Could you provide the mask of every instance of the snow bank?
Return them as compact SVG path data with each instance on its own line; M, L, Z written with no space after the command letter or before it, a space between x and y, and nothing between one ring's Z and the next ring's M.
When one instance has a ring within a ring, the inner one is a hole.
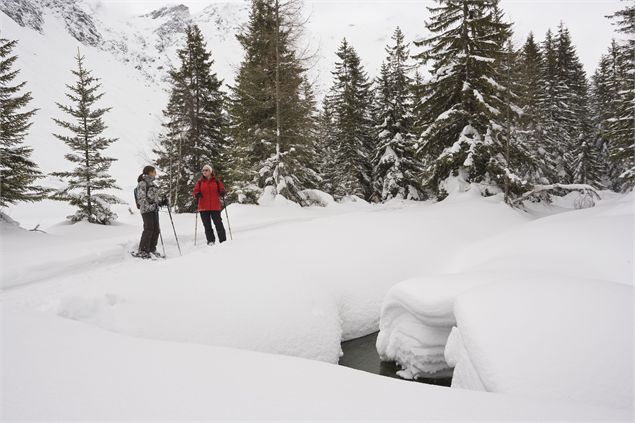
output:
M451 374L451 366L446 361L444 354L446 343L451 330L456 323L453 310L455 298L461 293L476 286L496 280L505 279L507 275L489 273L485 274L475 274L468 278L461 274L442 274L433 276L416 278L396 284L387 294L381 310L380 330L377 341L377 349L382 361L396 361L402 368L398 375L407 379L416 379L422 377L436 377Z
M541 283L545 280L587 278L633 284L633 218L632 195L607 200L592 209L579 210L548 216L511 227L507 230L470 244L449 258L444 269L448 274L430 274L397 284L388 293L383 303L377 347L383 360L394 360L402 366L401 376L408 378L431 376L439 372L447 372L453 365L443 351L455 321L453 306L457 297L470 290L494 282L512 282L519 279ZM468 379L477 387L482 385L478 380L463 377L458 378L466 381L463 386L469 387ZM473 195L471 190L465 194L445 201L456 201ZM479 216L486 227L493 216ZM468 372L466 364L454 372Z
M635 257L633 238L634 229L633 194L612 200L601 202L593 208L571 211L543 217L468 245L456 255L456 260L453 266L454 272L491 271L512 271L521 274L528 272L538 272L605 280L633 284L633 257Z
M13 302L93 324L106 329L139 337L234 347L317 359L334 363L340 359L340 341L365 335L378 329L382 298L395 283L421 273L422 269L441 271L457 245L468 243L527 220L520 213L489 199L467 196L434 204L403 202L380 206L357 203L337 204L333 207L290 207L286 204L255 205L230 205L229 210L234 240L214 247L194 246L194 215L174 215L184 256L179 258L167 216L161 215L169 260L157 262L140 262L128 257L126 250L135 248L140 232L139 216L125 216L125 222L104 233L95 225L66 225L47 229L48 234L41 234L46 241L25 238L3 251L15 272L22 272L19 279L8 279L14 284L9 295ZM466 208L485 218L481 226L463 218ZM46 266L31 258L35 255L45 257ZM18 283L31 283L31 288L20 288ZM444 225L446 221L455 222L451 228ZM199 224L199 240L204 236ZM52 273L46 278L46 268Z
M457 387L576 401L603 406L633 408L633 287L609 282L556 277L542 280L521 280L490 284L460 295L455 304L457 327L448 346L446 356L456 367L452 386Z
M91 420L173 420L252 419L278 421L291 419L336 420L391 420L404 419L427 420L555 420L629 420L632 416L629 411L525 398L509 395L454 390L421 384L413 384L314 361L224 348L136 339L100 330L84 324L40 314L18 312L4 308L3 313L2 370L3 376L2 417L8 420Z

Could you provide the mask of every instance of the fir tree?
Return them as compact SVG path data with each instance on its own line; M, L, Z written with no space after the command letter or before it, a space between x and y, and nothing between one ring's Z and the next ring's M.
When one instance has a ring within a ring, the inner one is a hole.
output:
M75 214L68 218L73 221L87 220L92 223L110 224L118 217L110 208L110 204L123 204L120 198L102 191L117 189L115 181L108 173L110 166L116 159L104 156L104 152L116 139L106 138L102 135L106 127L102 118L111 108L96 108L96 104L105 94L99 92L101 85L98 78L94 77L91 72L84 67L84 58L78 50L76 57L77 69L71 71L78 81L73 85L66 85L69 91L66 95L71 105L56 103L60 110L69 115L70 121L54 119L57 125L73 134L69 135L52 134L58 139L64 142L72 151L64 156L70 162L76 166L73 170L52 173L52 175L67 180L67 186L54 194L54 199L65 201L78 208Z
M423 198L418 180L418 176L421 170L418 162L414 157L416 137L413 131L413 81L409 74L412 67L408 62L409 56L408 44L404 42L404 35L398 27L392 37L394 44L386 48L387 54L386 60L383 64L376 84L375 109L375 125L377 141L373 159L374 191L377 198L382 201L388 200L392 198L401 198L418 200Z
M0 38L0 208L22 201L31 202L41 200L47 191L33 183L42 176L37 165L31 159L32 149L23 143L25 138L32 123L31 121L37 110L33 109L26 109L32 98L30 92L21 93L27 82L13 83L14 79L18 76L19 70L13 68L17 56L11 54L17 42Z
M333 84L328 95L328 101L332 108L333 126L333 136L337 140L332 164L333 168L333 176L330 183L333 187L333 194L339 198L350 195L354 195L370 201L373 192L372 179L372 159L371 155L374 150L372 132L371 105L372 99L368 77L361 64L360 59L353 47L344 39L336 53L339 60L335 65L334 78Z
M426 25L432 36L414 44L425 49L416 56L424 64L432 62L432 77L422 88L422 99L417 104L416 113L423 131L420 138L421 145L419 152L424 164L424 183L441 199L447 194L444 185L448 177L455 176L468 183L480 183L487 187L484 192L506 189L514 196L526 190L526 184L508 159L500 160L503 145L509 148L508 157L517 157L522 152L514 151L518 144L511 141L505 133L505 121L509 121L509 114L517 114L518 107L502 101L502 92L511 89L502 84L499 66L507 54L505 44L511 35L510 24L503 22L497 0L441 0L439 6L428 8L432 15ZM508 93L507 98L516 97Z
M170 72L171 90L169 101L164 113L165 121L164 125L165 131L161 136L157 152L157 165L164 173L161 178L168 189L170 201L178 212L194 211L194 203L191 198L192 189L203 165L212 164L217 174L223 175L228 168L226 132L227 120L223 109L224 103L224 95L221 90L222 83L211 70L213 63L200 30L197 25L189 25L186 30L186 39L185 46L177 51L181 67Z
M230 110L232 125L235 190L241 200L255 202L265 189L273 196L280 194L293 201L303 204L302 189L314 187L318 184L317 173L314 168L313 139L310 135L315 127L315 113L313 95L306 77L305 58L298 56L297 45L302 29L300 15L300 3L296 0L252 0L248 25L237 37L245 51L232 92Z

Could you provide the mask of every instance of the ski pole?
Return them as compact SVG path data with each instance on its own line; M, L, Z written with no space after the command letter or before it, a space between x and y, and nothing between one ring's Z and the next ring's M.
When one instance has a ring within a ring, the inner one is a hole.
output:
M157 208L157 223L159 227L159 231L160 239L162 246L163 254L164 258L167 258L165 251L164 240L163 242L162 233L160 228L159 219L159 211Z
M169 205L168 206L168 211L171 223L175 237L178 249L181 256L182 256L182 252L181 251L179 242L177 234L175 228L173 220L171 213L171 209Z
M228 213L224 194L222 197L224 209L225 209L226 217L228 225L228 227L230 235L230 240L234 240L233 239Z
M196 247L197 243L197 227L198 217L198 213L199 212L195 211L195 233L194 244Z

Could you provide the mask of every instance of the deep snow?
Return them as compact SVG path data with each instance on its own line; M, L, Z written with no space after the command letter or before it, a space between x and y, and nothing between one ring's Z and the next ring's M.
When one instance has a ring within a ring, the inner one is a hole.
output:
M607 419L628 421L632 416L629 411L571 403L529 399L519 396L473 392L404 382L315 361L216 347L138 339L107 332L68 319L3 308L3 375L2 418L9 420L162 420L256 419L261 420L384 420L405 419L428 420L559 420L570 419L575 421Z
M229 211L235 240L214 247L194 246L194 215L174 215L184 255L179 258L167 214L160 215L169 259L149 262L132 259L127 253L136 247L141 226L140 217L120 206L121 223L108 227L86 224L42 224L43 234L3 224L1 246L4 319L12 324L5 324L3 371L7 374L5 407L14 417L37 418L45 414L59 418L156 416L146 400L161 398L159 411L169 416L226 417L230 415L268 417L382 416L386 418L421 416L464 418L578 418L596 416L628 418L632 410L586 409L584 405L540 399L534 402L517 397L483 396L479 394L386 381L333 366L277 356L271 357L222 347L234 347L337 363L341 341L376 331L382 302L390 288L404 279L418 280L433 275L467 270L465 251L480 251L483 264L502 251L481 246L509 235L509 246L532 234L542 235L533 229L542 220L567 221L563 216L583 216L569 230L591 229L605 216L623 231L607 236L621 247L625 220L613 218L625 214L609 204L628 204L629 198L607 201L592 212L539 209L528 213L509 208L497 197L483 198L474 190L434 203L397 201L375 206L361 202L331 203L326 207L302 208L281 198L259 206L231 205ZM452 306L461 284L451 275L434 282L436 297L413 296L410 300L428 304L421 313L413 309L411 324L429 319L430 325L448 333L455 321ZM270 396L293 397L284 408L262 402L231 414L240 398L232 398L236 384L249 387L248 400L266 390ZM202 400L202 392L225 390L221 407L215 412ZM199 368L207 369L174 400L162 400L174 389L183 389L185 377ZM132 395L120 408L107 410L95 405L98 397L116 401L127 394ZM27 405L59 388L58 398L36 409ZM42 204L51 215L62 217L66 207L57 203ZM402 405L397 411L388 404L407 404L415 398L431 405L425 408ZM39 215L31 209L22 209L31 228ZM319 410L306 404L318 397L330 405ZM213 373L220 371L215 362L233 370L214 380ZM484 277L497 272L481 264L477 272ZM598 259L603 243L587 243ZM435 356L441 357L445 340L436 344ZM88 405L74 409L68 403L79 399ZM272 380L266 388L252 380ZM535 218L556 211L564 212L558 216ZM368 404L361 411L346 404ZM156 371L159 362L167 363L167 370ZM146 355L158 357L142 365ZM193 401L176 401L188 395ZM103 377L107 382L90 385ZM131 394L145 388L147 394Z
M559 206L537 208L531 213L539 218L463 247L448 261L448 273L432 273L399 283L390 290L383 303L377 347L382 358L399 362L403 368L401 375L411 379L456 367L452 386L499 392L512 392L632 408L633 384L632 360L633 324L633 194L618 198L606 192L607 199L594 208L552 214ZM574 194L561 201L561 205L575 201ZM501 286L497 291L490 285Z
M521 278L486 285L457 296L455 308L457 324L445 353L456 366L452 387L519 394L547 398L572 400L590 404L633 409L633 297L633 286L610 282L558 276L554 278Z

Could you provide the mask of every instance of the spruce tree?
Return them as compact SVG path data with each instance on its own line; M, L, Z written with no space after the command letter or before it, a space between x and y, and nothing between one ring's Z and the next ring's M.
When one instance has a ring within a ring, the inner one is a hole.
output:
M563 181L565 173L564 154L569 143L562 143L568 137L560 123L560 108L565 102L566 87L561 80L558 68L558 58L557 45L554 39L552 31L548 29L541 47L540 85L542 89L538 91L538 110L540 114L539 151L543 158L546 183L558 183Z
M154 151L157 155L157 165L163 172L161 178L163 185L168 187L169 197L177 212L186 212L195 210L191 192L203 165L211 164L219 175L223 176L228 168L226 132L227 120L224 110L224 95L221 89L222 83L212 71L213 60L198 26L192 24L186 28L185 46L177 51L181 67L170 72L171 90L168 104L164 112L164 133L160 136L159 147Z
M627 36L625 40L617 44L616 49L618 54L614 61L613 82L616 91L611 110L611 114L606 121L608 144L608 157L611 167L611 179L613 189L620 191L631 191L635 185L635 92L634 88L635 82L635 6L631 4L611 16L617 26L619 31Z
M297 46L302 29L300 15L300 3L296 0L252 0L248 24L237 37L245 51L231 95L230 112L232 127L234 166L234 188L240 200L254 202L266 190L271 195L281 195L303 205L302 189L315 187L318 183L313 154L313 137L309 135L315 128L315 108L310 86L306 77L305 58L299 55Z
M392 35L393 44L386 47L387 57L382 67L376 83L375 107L375 128L377 140L373 160L374 196L379 200L384 201L395 198L420 200L423 196L418 180L420 169L419 162L414 158L416 137L413 131L413 81L410 75L412 67L408 61L410 56L408 46L401 31L398 27Z
M510 114L517 114L518 107L502 100L503 92L509 90L502 82L499 67L507 54L505 44L511 35L510 24L503 22L497 0L439 0L439 6L428 8L432 15L426 26L431 33L429 37L414 44L425 49L416 56L423 64L431 62L432 77L422 88L422 97L415 110L423 132L420 137L421 146L419 152L424 165L424 182L440 199L446 195L445 183L451 175L466 183L481 183L485 194L506 189L510 195L517 195L527 189L526 183L513 167L511 160L500 160L503 146L509 147L508 157L518 157L522 152L515 151L518 144L510 140L504 129ZM507 98L516 97L508 93Z
M118 216L110 209L110 205L124 203L119 198L103 191L118 189L113 178L107 173L114 159L103 155L105 151L116 139L103 137L103 132L107 128L103 121L103 117L111 108L98 108L96 104L105 94L99 91L101 87L99 79L93 76L91 71L84 67L84 58L78 50L76 57L77 69L71 71L77 80L74 85L66 85L69 91L66 95L71 105L56 103L60 110L69 116L69 120L53 119L58 125L73 135L52 134L58 139L64 142L72 151L64 156L70 162L76 166L73 170L56 172L51 175L67 180L67 186L54 194L53 199L65 201L79 209L69 219L75 222L86 219L90 223L111 224Z
M337 141L335 148L333 162L333 176L330 183L333 187L333 193L335 197L340 198L351 195L370 200L373 194L372 177L372 152L374 151L371 112L372 99L368 77L354 48L344 38L337 52L338 61L333 72L334 81L328 95L328 101L331 106L331 110L333 122L333 136Z
M526 41L517 56L517 66L518 87L519 94L518 105L523 110L519 117L517 135L520 143L524 144L531 153L533 160L535 175L533 179L535 183L544 184L549 184L553 175L553 170L556 166L550 150L546 146L541 107L541 98L544 98L545 88L541 74L543 66L543 59L539 46L535 41L533 33L530 33Z
M334 165L337 151L337 139L335 133L335 123L333 113L333 108L327 96L323 100L321 109L318 118L318 136L316 142L316 162L321 182L319 188L328 193L332 193L335 191L336 169Z
M605 166L604 185L619 192L620 188L616 183L617 175L622 173L615 164L609 158L612 135L613 117L618 115L618 103L616 99L620 98L619 92L622 78L621 71L621 53L617 42L613 40L607 53L602 56L599 65L592 78L592 109L595 143L600 150L601 159Z
M31 121L38 109L26 109L32 98L30 92L22 92L27 82L13 83L14 79L18 76L19 70L13 69L17 56L13 55L12 50L18 42L0 38L0 208L22 201L32 202L41 200L46 193L45 189L33 183L42 175L36 163L31 160L32 148L24 144L24 140L32 123Z

